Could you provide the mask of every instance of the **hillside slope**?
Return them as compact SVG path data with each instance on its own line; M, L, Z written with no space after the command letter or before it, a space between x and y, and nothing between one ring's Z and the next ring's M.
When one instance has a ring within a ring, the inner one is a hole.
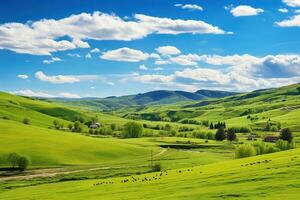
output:
M115 161L119 162L134 158L136 159L141 158L148 152L145 148L139 147L136 145L126 143L126 141L120 139L100 138L94 138L81 135L77 133L58 131L49 129L20 123L8 120L4 120L0 119L0 158L4 159L6 155L12 152L16 152L22 155L25 155L29 157L32 163L31 167L48 166L76 165L103 164L107 164ZM5 165L4 160L1 161L0 165Z
M288 151L241 159L202 166L164 172L160 176L160 173L154 173L139 175L135 175L131 177L111 178L107 179L72 181L19 188L1 192L0 197L3 199L10 200L29 199L34 196L35 198L48 200L52 199L63 200L70 199L74 200L79 199L86 199L95 200L100 198L102 199L113 200L125 198L129 200L142 199L152 200L165 199L183 200L188 199L192 200L205 199L270 199L268 200L280 199L299 200L300 176L300 148Z
M198 91L194 93L191 92L181 91L156 90L158 91L154 91L133 95L124 96L116 97L115 96L104 98L88 98L67 100L61 99L59 101L73 106L89 108L95 110L114 110L130 106L141 106L152 105L167 104L171 104L181 102L186 102L200 100L210 98L218 98L223 97L230 96L237 93L223 91L203 90Z

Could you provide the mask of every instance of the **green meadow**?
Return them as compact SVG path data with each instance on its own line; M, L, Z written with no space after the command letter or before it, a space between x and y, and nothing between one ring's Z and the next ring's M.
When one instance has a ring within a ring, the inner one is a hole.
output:
M140 106L135 105L129 106L118 103L117 108L102 110L94 110L95 102L86 100L63 101L52 99L44 99L23 97L0 92L0 199L106 199L277 199L299 199L300 181L300 160L298 147L300 142L300 102L299 98L300 84L280 88L257 91L220 98L209 98L197 101L180 102L173 104L151 104ZM279 149L278 143L264 142L266 136L279 136L282 129L287 128L293 133L292 147ZM24 172L11 167L6 157L11 153L16 153L29 159L30 163ZM232 141L225 140L216 140L216 132L222 128L214 126L225 123L224 130L235 129L236 138ZM257 148L249 157L237 159L236 152L239 147L244 145L264 149L259 153ZM125 137L126 127L129 122L135 122L139 128L134 130L141 133L135 138ZM100 126L94 129L89 126L98 121ZM254 135L254 139L248 139Z

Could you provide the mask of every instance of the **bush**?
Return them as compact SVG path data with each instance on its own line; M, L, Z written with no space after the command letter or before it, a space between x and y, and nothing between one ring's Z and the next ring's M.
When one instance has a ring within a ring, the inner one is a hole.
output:
M17 166L19 157L21 157L16 153L11 153L7 155L7 160L9 164L10 164L12 168L15 168Z
M230 129L227 130L227 140L232 142L232 141L236 140L236 135L235 130L230 128Z
M215 139L218 141L223 141L226 137L226 136L224 128L219 128L216 133L215 135Z
M158 172L162 170L162 168L161 164L157 163L155 164L151 167L151 171L154 172Z
M24 124L29 125L30 123L30 119L28 118L24 118L23 121Z
M124 125L123 136L126 138L137 138L142 136L143 130L143 126L136 122L129 122Z
M281 150L286 150L294 148L294 147L293 143L287 143L289 142L281 139L279 139L276 143L276 147L280 149Z
M28 158L24 156L20 156L22 157L19 157L18 162L18 168L22 171L26 170L28 167L30 162Z
M230 129L234 130L235 133L250 133L251 131L252 130L248 127L231 127Z
M110 127L112 131L115 131L117 127L116 124L111 124Z
M289 128L285 128L281 130L280 137L281 139L289 142L290 143L292 142L293 138L293 136L291 130Z
M241 158L254 156L256 155L256 151L254 147L251 145L243 144L245 145L241 145L236 148L235 155L236 158Z

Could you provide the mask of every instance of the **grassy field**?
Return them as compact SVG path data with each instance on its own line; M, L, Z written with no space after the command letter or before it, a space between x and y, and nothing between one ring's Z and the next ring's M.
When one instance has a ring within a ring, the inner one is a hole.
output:
M124 177L104 179L73 181L40 185L14 189L0 193L0 197L7 200L28 199L75 199L159 199L221 199L299 199L299 194L300 182L299 184L300 164L299 149L289 151L224 162L197 167L191 167L178 170L169 170L160 174L160 172Z
M251 144L256 141L247 140L249 133L237 133L238 141L233 142L202 139L195 138L195 133L215 134L216 130L211 130L200 122L207 121L215 123L219 121L226 122L227 127L246 127L260 137L256 139L261 142L264 135L279 135L279 130L264 131L267 122L274 127L280 123L282 128L289 127L293 131L294 139L298 146L300 142L300 117L299 84L276 89L265 90L218 99L209 99L197 102L183 103L168 105L151 105L140 107L134 106L104 113L85 107L76 107L71 103L58 102L51 100L21 97L5 93L0 93L0 199L75 199L196 199L300 199L298 192L300 188L299 176L300 168L300 149L296 149L242 159L235 159L234 154L235 149L239 143L247 143ZM76 132L56 130L52 124L55 119L65 127L80 117L86 121L96 116L103 127L108 129L114 123L115 130L111 129L109 134L89 134L87 126L81 123L83 129L81 133ZM15 152L30 158L31 162L28 170L24 172L7 171L8 164L6 160L7 153ZM130 121L135 121L145 126L143 138L125 139L121 137L123 125ZM160 164L164 171L152 173L151 164ZM201 124L185 124L186 118ZM30 118L30 125L22 123L24 118ZM169 137L172 131L176 131L173 137ZM165 129L168 123L169 129Z

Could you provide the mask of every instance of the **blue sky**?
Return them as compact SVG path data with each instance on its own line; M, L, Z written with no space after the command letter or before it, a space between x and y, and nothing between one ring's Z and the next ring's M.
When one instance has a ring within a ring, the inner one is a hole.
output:
M131 94L161 89L194 91L200 89L215 89L233 91L249 91L257 89L275 87L300 82L300 0L267 0L263 1L253 0L244 1L220 0L174 1L165 0L99 1L68 0L60 1L10 1L0 4L0 90L22 95L52 97L85 97L89 96L100 97Z

